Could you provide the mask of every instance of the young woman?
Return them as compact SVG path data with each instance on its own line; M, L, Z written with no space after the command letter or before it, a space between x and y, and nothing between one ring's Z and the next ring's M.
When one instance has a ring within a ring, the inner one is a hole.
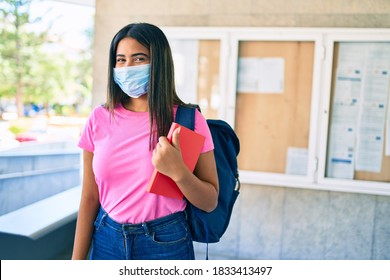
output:
M177 106L183 103L175 92L173 60L169 44L163 32L156 26L145 23L137 23L124 26L114 37L110 45L107 102L102 106L98 106L92 111L78 145L83 149L83 187L77 223L72 259L86 259L89 253L91 259L194 259L193 244L184 212L186 201L153 194L146 191L152 173L155 168L175 181L187 200L199 208L211 212L217 205L218 181L211 135L204 117L197 111L195 118L195 131L205 136L206 140L195 169L193 173L188 170L181 158L179 129L175 130L171 145L166 136L175 116Z

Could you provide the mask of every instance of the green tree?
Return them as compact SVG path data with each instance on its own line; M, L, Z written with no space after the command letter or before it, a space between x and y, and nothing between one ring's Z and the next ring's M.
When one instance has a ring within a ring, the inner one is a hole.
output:
M4 96L15 97L19 117L23 115L23 108L24 94L27 83L27 78L35 61L38 52L46 37L46 33L36 33L28 30L28 27L33 23L30 19L29 14L30 0L3 0L0 7L1 18L0 25L0 76L2 82L0 86L0 96Z
M91 94L92 82L91 52L87 50L81 51L77 58L68 57L65 52L45 52L43 47L53 42L49 33L50 26L44 31L40 32L34 31L33 25L41 20L41 18L31 19L29 13L32 0L0 0L0 96L15 98L19 116L23 116L23 104L31 102L42 104L48 109L51 105L69 100L82 103ZM92 43L92 30L87 30L87 35Z
M93 80L92 67L92 59L93 39L93 29L87 29L84 33L89 42L89 48L82 50L76 66L76 72L74 73L77 86L76 94L77 98L77 104L83 104L87 103L89 107L91 100L90 100L92 89ZM78 113L83 113L82 111Z

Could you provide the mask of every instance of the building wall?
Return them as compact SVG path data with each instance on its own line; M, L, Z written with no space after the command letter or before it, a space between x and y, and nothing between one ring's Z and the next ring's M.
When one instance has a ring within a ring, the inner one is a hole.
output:
M0 219L0 260L20 260L51 259L59 257L69 259L69 248L72 248L76 223L76 217L70 217L65 221L56 221L52 220L59 212L61 216L65 207L70 214L71 209L61 202L56 209L48 209L53 215L46 216L46 212L41 212L42 206L35 206L47 199L51 200L55 195L80 186L81 182L80 177L81 154L74 141L62 141L42 143L37 142L25 143L20 146L6 151L2 151L0 155ZM11 234L7 229L9 228L5 221L9 221L9 218L3 219L8 214L16 214L18 218L12 225L13 229ZM41 236L37 239L23 235L31 229L40 231ZM14 234L14 229L19 229L21 234ZM30 215L24 216L27 208ZM67 252L66 256L62 257L63 251ZM19 208L24 208L21 215ZM32 223L31 217L37 218ZM3 226L7 227L5 231Z
M159 0L145 0L141 3L136 0L96 0L94 59L93 106L104 102L106 95L106 85L108 54L109 45L112 38L119 29L130 22L148 22L160 26L196 26L203 27L208 26L227 27L231 26L236 27L334 27L383 28L390 27L390 0L276 0L272 1L264 0Z
M234 209L231 223L220 243L210 244L209 253L211 259L318 259L322 260L337 259L367 260L372 259L390 259L390 197L382 196L288 188L250 185L243 185L238 201ZM204 244L196 244L197 257L204 260L205 248Z
M390 197L382 196L335 192L250 185L244 185L235 208L230 227L220 243L210 245L210 258L245 259L390 259ZM390 28L390 0L246 0L145 0L141 2L133 0L96 0L93 101L94 106L104 102L106 93L106 79L109 44L115 33L122 27L131 22L149 22L159 26L174 26L267 27L345 27L368 28ZM198 258L203 258L203 244L196 244Z
M80 185L81 182L80 177L81 154L75 143L65 141L63 142L33 143L14 148L0 154L0 216L72 188Z

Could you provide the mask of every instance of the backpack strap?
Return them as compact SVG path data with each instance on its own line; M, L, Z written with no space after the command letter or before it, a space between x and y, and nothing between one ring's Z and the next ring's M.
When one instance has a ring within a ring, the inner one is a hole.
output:
M186 104L182 105L179 105L176 113L175 122L188 128L192 130L196 129L195 128L195 110L201 111L199 106L196 104ZM197 208L191 205L189 207L191 212L192 212L191 218L196 218L192 215L195 215L204 225L205 232L206 236L206 260L208 260L208 238L209 234L207 224L205 221L198 216L196 216L196 212L200 211L202 211ZM185 211L189 211L188 206Z
M184 105L179 105L176 113L175 122L188 128L192 130L194 130L195 122L195 109L196 109L200 110L199 106L195 104L186 104Z

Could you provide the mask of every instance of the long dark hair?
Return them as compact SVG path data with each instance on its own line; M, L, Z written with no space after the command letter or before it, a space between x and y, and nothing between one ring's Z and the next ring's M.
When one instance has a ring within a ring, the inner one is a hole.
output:
M116 34L112 40L109 53L108 80L108 86L107 99L105 107L112 112L120 103L124 104L131 98L121 90L119 86L115 83L113 76L113 70L116 64L116 57L117 47L119 43L123 38L130 37L136 40L145 47L149 49L150 55L150 74L149 91L147 96L149 109L150 123L150 148L154 147L157 141L158 137L167 135L168 131L173 120L173 106L184 103L178 96L175 88L174 67L171 50L167 39L162 30L152 24L144 23L133 23L124 27ZM155 123L156 131L152 131Z

